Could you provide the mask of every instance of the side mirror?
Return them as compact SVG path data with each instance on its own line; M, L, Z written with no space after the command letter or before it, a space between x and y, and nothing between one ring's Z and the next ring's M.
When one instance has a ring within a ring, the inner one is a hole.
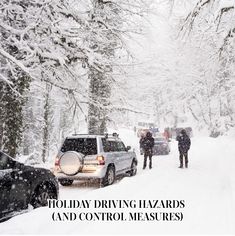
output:
M131 148L131 146L127 146L126 149L126 151L129 151Z

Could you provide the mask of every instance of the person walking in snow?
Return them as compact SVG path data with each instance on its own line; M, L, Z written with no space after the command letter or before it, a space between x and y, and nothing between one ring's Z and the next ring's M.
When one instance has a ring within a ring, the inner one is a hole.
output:
M191 145L191 141L189 137L186 132L186 130L182 129L184 130L181 130L179 135L178 135L176 139L178 142L178 146L179 154L180 164L179 168L183 168L183 160L185 157L185 167L188 168L188 150L189 150Z
M151 132L147 132L146 136L143 139L141 144L144 152L144 160L143 169L145 169L147 164L147 160L149 156L149 167L151 170L152 166L152 156L154 144L154 138L152 136Z

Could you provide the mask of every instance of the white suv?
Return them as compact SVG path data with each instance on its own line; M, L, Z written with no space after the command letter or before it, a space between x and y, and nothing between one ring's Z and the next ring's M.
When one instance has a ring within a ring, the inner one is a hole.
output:
M94 135L82 134L71 136L66 138L56 158L54 172L58 179L61 185L66 186L71 185L74 180L78 180L99 179L102 186L111 185L115 180L116 176L128 173L131 177L137 174L137 158L135 152L128 151L132 148L129 146L126 147L116 133L112 135Z

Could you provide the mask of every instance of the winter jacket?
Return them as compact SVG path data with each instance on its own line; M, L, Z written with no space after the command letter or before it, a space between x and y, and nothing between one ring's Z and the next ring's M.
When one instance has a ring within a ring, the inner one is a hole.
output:
M190 148L191 144L191 141L188 135L186 134L179 134L181 135L177 136L176 140L178 141L178 146L179 152L187 153Z
M151 150L153 148L154 144L154 139L151 135L151 137L146 137L143 139L141 147L145 150L143 151Z

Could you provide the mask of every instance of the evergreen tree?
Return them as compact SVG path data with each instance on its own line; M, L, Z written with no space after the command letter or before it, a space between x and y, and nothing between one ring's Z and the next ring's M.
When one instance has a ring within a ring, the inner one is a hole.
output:
M1 134L0 133L1 141L1 149L2 149L11 156L15 157L20 146L22 139L22 133L24 128L23 125L23 114L22 110L25 103L26 99L24 95L29 86L30 80L25 74L17 69L13 72L8 72L9 74L8 78L11 78L11 85L7 84L3 82L0 82L0 105L1 109L0 120L0 126Z

